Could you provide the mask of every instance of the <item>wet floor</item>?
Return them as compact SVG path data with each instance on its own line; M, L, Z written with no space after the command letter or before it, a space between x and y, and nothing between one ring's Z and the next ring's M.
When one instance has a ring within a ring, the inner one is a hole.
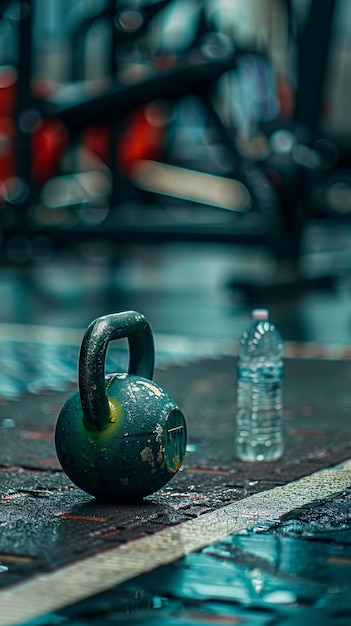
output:
M233 459L233 406L234 356L207 359L181 366L177 364L157 371L158 381L174 395L182 393L189 430L189 443L184 467L163 490L137 505L101 505L75 487L60 470L53 447L52 434L54 422L73 381L77 345L66 346L60 378L55 368L46 368L38 345L22 344L16 359L28 371L17 399L4 398L0 408L1 464L0 604L14 583L19 583L17 603L28 616L25 589L32 578L31 596L36 587L35 613L43 614L35 625L116 623L127 624L194 624L231 623L266 624L313 623L312 618L326 624L342 623L351 605L350 573L351 513L350 468L341 483L335 475L324 477L324 492L314 495L309 481L302 501L293 500L296 488L283 497L282 489L285 484L349 457L349 383L350 371L348 359L289 358L286 362L285 407L286 453L281 461L273 464L242 464ZM114 578L108 592L98 596L95 585L89 599L66 608L44 610L39 603L44 601L40 586L46 582L45 600L53 601L57 591L62 607L74 602L84 583L110 574ZM151 547L142 551L145 544L161 535L159 531L175 533L178 538L167 540L172 553L168 563L148 574L138 575L153 566ZM61 585L55 582L55 568L69 565L73 560L80 569L74 583L64 574L75 595L69 602ZM201 546L187 548L188 530L181 540L178 535L188 522L200 523L200 540L204 538L206 521L211 514L217 514L208 524L211 532ZM138 568L116 588L116 577L129 561L128 545L140 541L136 546ZM220 542L214 539L221 512L231 505L237 507L225 514L225 531ZM95 558L114 554L116 550L117 565L109 563L95 574ZM108 366L114 369L123 352L111 350ZM320 501L318 505L296 511L296 507L311 501ZM121 546L128 559L120 564L118 555ZM228 536L236 524L240 517L240 531ZM60 372L57 348L50 344ZM10 623L28 624L24 618ZM38 381L34 388L29 381L34 378ZM199 423L198 406L203 407ZM333 410L333 431L329 420ZM292 508L296 512L284 518ZM179 560L179 548L185 556Z
M183 558L90 599L31 623L49 626L63 625L78 626L86 624L93 626L103 623L150 626L156 624L179 626L222 624L242 624L256 626L295 625L299 624L327 626L350 624L351 606L351 489L347 489L344 493L329 501L294 512L279 520L250 528Z

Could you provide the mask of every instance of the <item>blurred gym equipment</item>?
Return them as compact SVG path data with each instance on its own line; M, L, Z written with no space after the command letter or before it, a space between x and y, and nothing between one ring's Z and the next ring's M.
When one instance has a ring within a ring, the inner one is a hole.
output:
M46 72L40 57L47 43L39 27L42 2L8 2L1 4L1 37L13 43L4 49L0 78L1 96L0 125L1 130L0 179L3 259L14 238L31 243L45 238L57 247L96 237L116 242L161 243L168 241L203 241L268 247L277 258L277 277L266 286L234 282L234 287L244 289L252 300L258 296L274 297L316 286L331 287L334 276L304 276L298 267L304 226L312 219L343 222L351 217L351 179L347 154L342 154L335 138L327 136L320 124L327 63L336 0L312 1L302 27L298 22L292 2L277 2L286 17L286 35L297 56L295 88L277 73L265 43L243 44L210 1L200 0L188 3L187 25L180 41L170 35L177 9L184 11L182 0L78 2L59 8L62 21L62 49L46 56Z

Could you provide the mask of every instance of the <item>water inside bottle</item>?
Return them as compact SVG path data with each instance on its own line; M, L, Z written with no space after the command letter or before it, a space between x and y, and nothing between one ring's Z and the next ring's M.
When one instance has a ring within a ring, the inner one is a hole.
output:
M262 363L258 362L238 367L237 411L236 418L236 454L239 459L246 461L271 461L279 459L282 455L283 451L282 422L282 362L273 361Z

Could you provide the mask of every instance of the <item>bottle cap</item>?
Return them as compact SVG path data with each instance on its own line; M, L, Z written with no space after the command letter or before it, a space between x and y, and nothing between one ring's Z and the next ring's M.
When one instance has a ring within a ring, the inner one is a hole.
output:
M257 308L252 310L252 319L255 321L267 321L269 318L269 310L267 309L261 308Z

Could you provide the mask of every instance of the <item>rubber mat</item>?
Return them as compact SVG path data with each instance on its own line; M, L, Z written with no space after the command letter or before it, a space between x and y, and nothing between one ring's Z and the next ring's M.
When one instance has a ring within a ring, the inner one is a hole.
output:
M351 457L351 362L347 359L287 358L285 362L284 405L286 448L283 459L279 462L244 463L234 459L236 360L231 356L202 360L192 363L174 365L155 372L155 380L177 400L186 417L188 426L188 443L184 466L167 486L138 504L120 505L103 505L74 486L61 470L56 457L53 438L56 419L61 406L74 387L75 368L71 354L65 370L56 365L56 383L48 386L48 377L39 384L28 386L11 400L3 395L0 407L0 528L0 587L4 587L79 559L195 518L251 495L286 483Z

